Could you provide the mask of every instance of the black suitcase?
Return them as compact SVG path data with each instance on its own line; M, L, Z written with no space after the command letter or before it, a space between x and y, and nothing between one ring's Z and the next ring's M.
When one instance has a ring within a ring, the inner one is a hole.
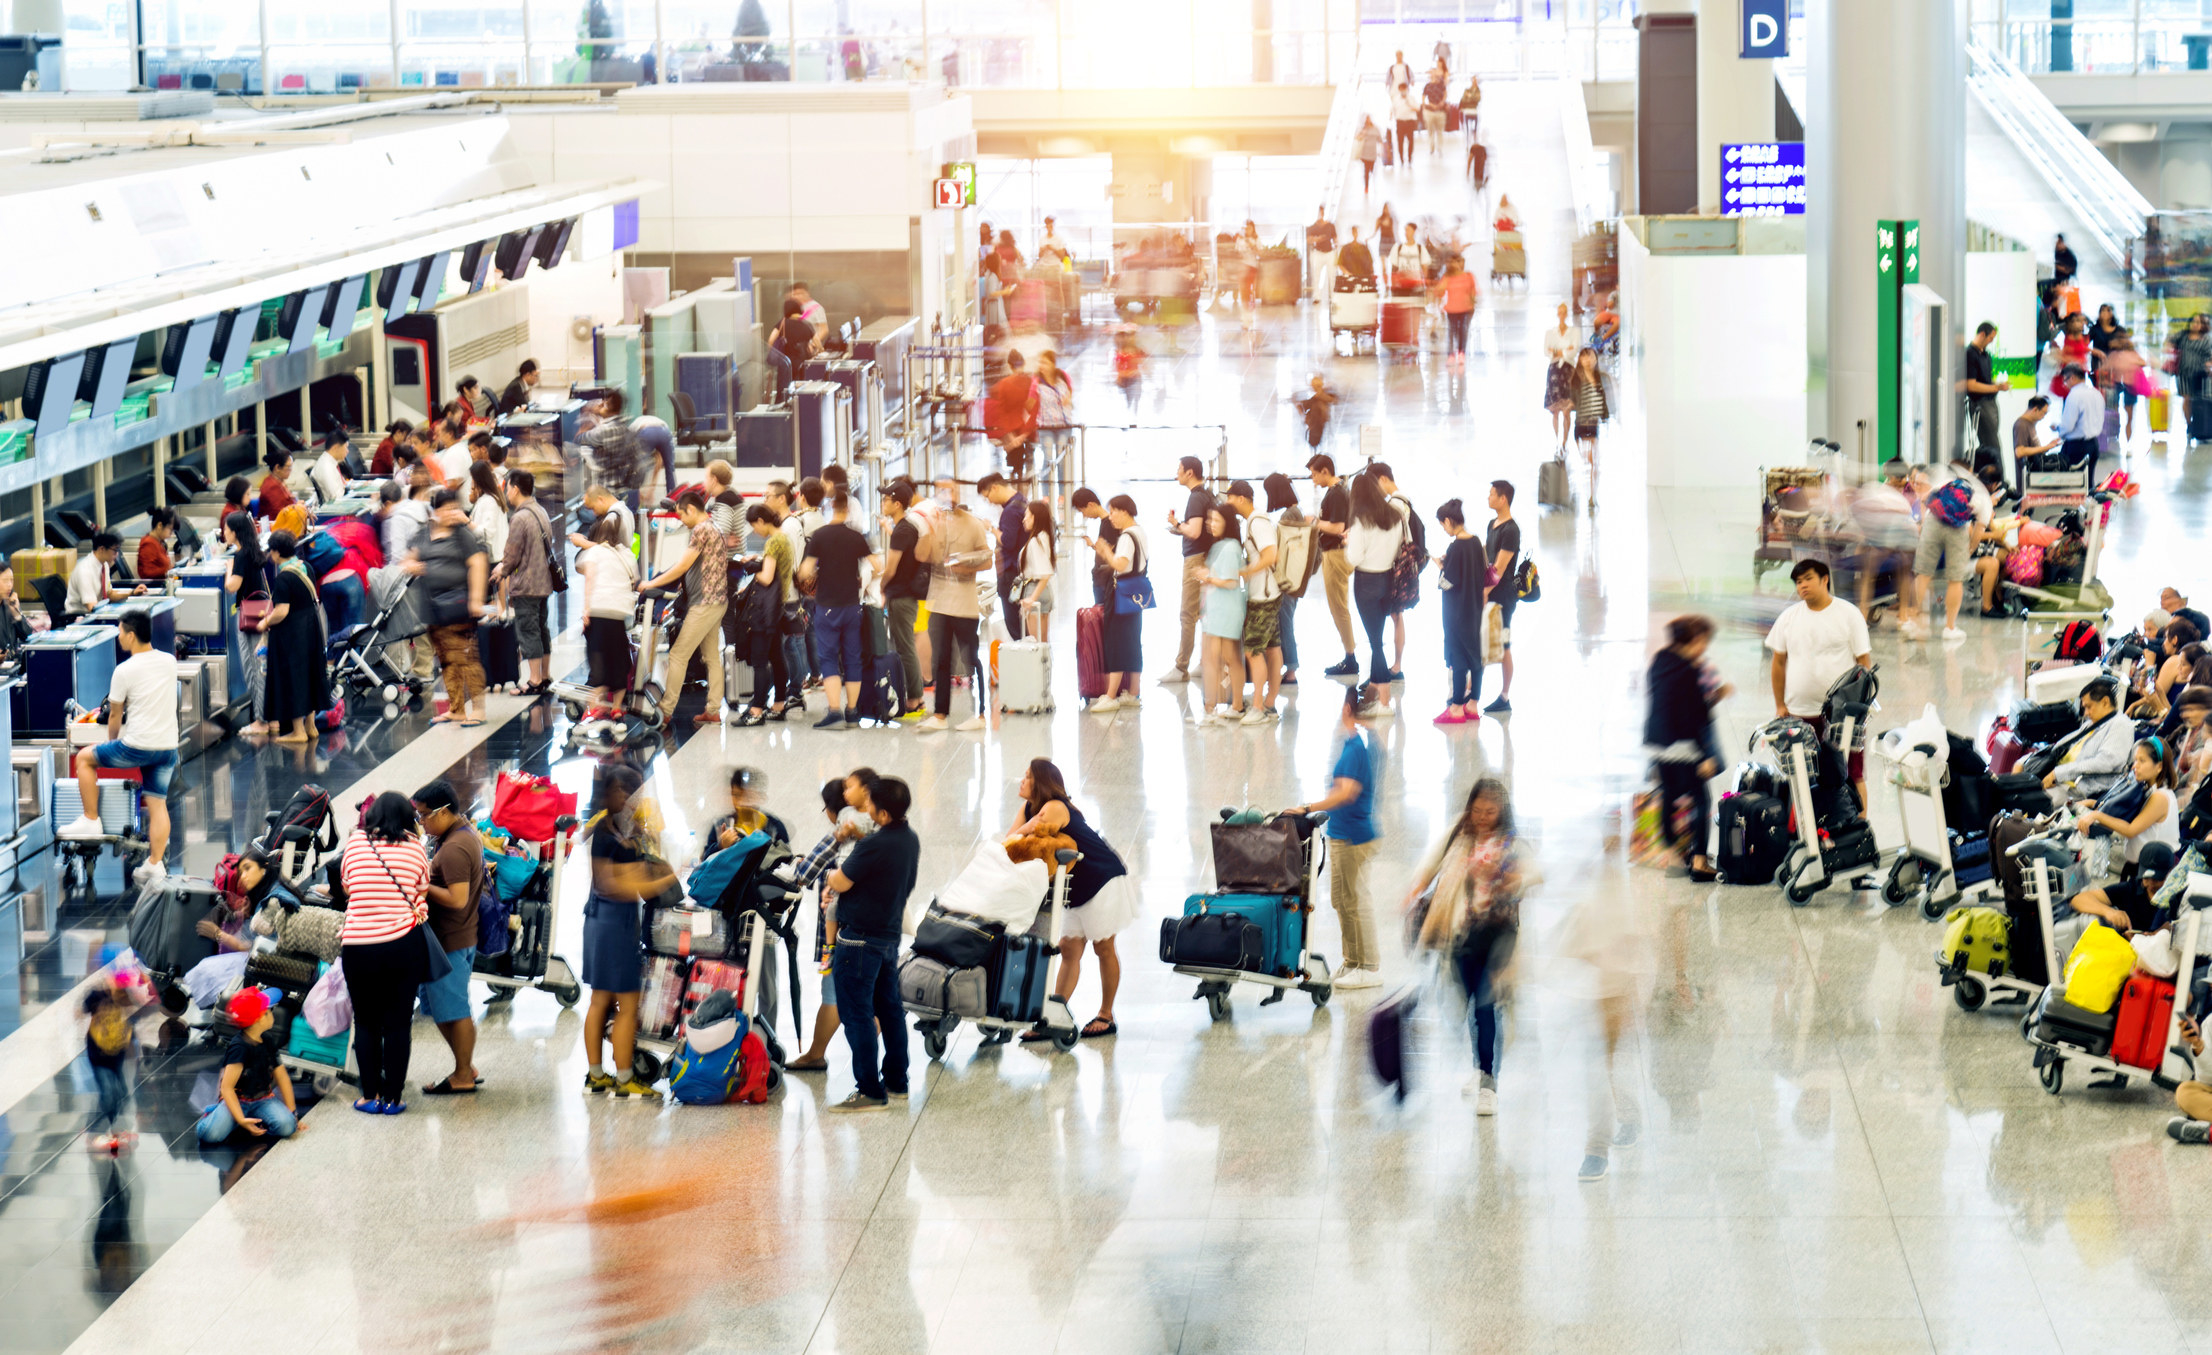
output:
M486 686L497 687L519 684L521 677L517 627L511 624L495 625L479 625L477 632L477 646Z
M2081 1048L2094 1055L2104 1055L2109 1051L2117 1024L2117 999L2112 1010L2094 1014L2064 1000L2063 987L2047 989L2037 1010L2036 1031L2038 1039L2047 1042L2061 1042Z
M1263 931L1258 925L1232 913L1210 913L1163 920L1160 952L1162 961L1169 964L1261 972L1265 961Z
M1784 802L1772 795L1738 793L1723 797L1720 809L1720 852L1717 864L1722 878L1730 884L1759 885L1771 883L1788 846L1788 810Z
M2022 702L2017 704L2010 718L2010 727L2015 736L2028 747L2052 743L2073 732L2082 723L2079 713L2070 702L2035 704Z
M178 876L167 876L141 891L132 911L129 927L129 944L143 966L154 973L178 977L217 952L215 941L197 934L197 923L211 919L219 921L228 913L221 896L211 883Z

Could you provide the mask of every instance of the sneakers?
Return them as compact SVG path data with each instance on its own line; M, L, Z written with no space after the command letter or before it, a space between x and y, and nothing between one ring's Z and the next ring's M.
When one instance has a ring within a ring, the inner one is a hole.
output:
M1156 679L1157 685L1176 685L1188 682L1189 676L1186 669L1178 668L1171 668Z
M887 1097L892 1100L907 1100L909 1096L909 1088L891 1088L887 1087Z
M1373 968L1361 967L1346 967L1334 981L1333 986L1338 989L1351 990L1379 987L1380 981L1379 971Z
M1963 641L1967 638L1967 634L1962 628L1952 627L1946 627L1942 633L1943 640L1947 642Z
M2187 1144L2212 1144L2212 1124L2177 1115L2169 1120L2166 1127L2166 1133L2177 1142Z
M1388 671L1387 681L1392 684L1402 684L1405 679L1401 668L1393 667Z
M640 1080L633 1074L610 1087L612 1095L619 1099L629 1099L633 1098L657 1102L663 1099L663 1094L650 1085Z
M1347 655L1342 661L1323 670L1326 675L1333 678L1356 677L1361 670L1356 656Z
M1632 1147L1640 1140L1640 1125L1635 1123L1624 1123L1618 1126L1612 1141L1615 1147Z
M617 1082L610 1073L587 1071L584 1083L584 1089L587 1094L601 1094L613 1091Z
M1192 727L1207 727L1217 722L1208 708L1201 707L1190 716L1188 722Z
M59 830L57 836L66 839L95 839L106 836L104 827L100 820L93 816L82 814Z
M1397 707L1395 703L1370 702L1363 704L1362 715L1370 718L1381 719L1393 718L1397 713Z
M1121 708L1124 703L1117 697L1108 697L1102 696L1089 702L1085 709L1092 713L1111 713Z
M1601 1180L1607 1175L1609 1164L1607 1157L1596 1154L1589 1154L1583 1160L1577 1172L1578 1180L1584 1182L1595 1182Z
M1904 638L1915 641L1924 641L1927 637L1927 632L1925 626L1917 620L1904 620L1899 622L1899 631Z
M717 712L710 710L694 717L694 727L705 727L723 724L722 716Z
M151 886L167 876L165 864L159 860L150 859L140 865L136 874L136 882L142 886Z
M843 712L833 709L820 720L814 723L813 728L826 731L843 729L847 727L847 722Z
M924 708L918 706L909 710L902 711L898 718L901 723L913 723L923 720L927 714Z
M1498 1101L1496 1090L1490 1087L1480 1087L1475 1095L1475 1113L1479 1116L1493 1116L1497 1113Z
M1510 713L1512 708L1507 698L1502 695L1483 707L1484 713L1497 714Z
M942 732L950 728L949 720L945 717L933 714L922 720L915 727L917 732L927 733L934 732Z
M986 729L988 725L986 718L980 714L974 714L954 727L958 732L978 732Z
M1254 706L1245 713L1239 724L1248 727L1266 725L1277 715L1272 708Z
M888 1108L888 1097L869 1097L856 1090L844 1099L828 1107L829 1112L838 1114L883 1110Z

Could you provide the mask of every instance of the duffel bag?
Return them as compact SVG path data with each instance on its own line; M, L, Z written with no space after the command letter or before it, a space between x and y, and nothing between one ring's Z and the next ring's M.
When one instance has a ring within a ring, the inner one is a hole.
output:
M1265 961L1265 939L1261 927L1241 916L1229 913L1207 913L1162 921L1160 956L1169 965L1261 972Z
M1277 817L1254 823L1221 822L1211 825L1211 840L1217 890L1226 892L1295 893L1304 887L1305 849L1293 820Z
M992 955L994 947L1004 936L1004 928L992 922L948 911L933 904L915 930L913 953L936 960L953 969L964 969L985 965Z
M953 1014L972 1019L985 1015L987 998L987 973L980 967L956 969L930 957L909 952L899 964L898 985L902 1005L919 1014Z
M727 917L719 911L684 907L668 907L655 911L652 917L650 947L657 954L682 957L724 958L732 952L732 931Z

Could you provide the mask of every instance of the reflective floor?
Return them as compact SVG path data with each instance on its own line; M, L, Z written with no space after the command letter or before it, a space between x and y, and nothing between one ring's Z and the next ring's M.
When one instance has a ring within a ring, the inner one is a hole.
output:
M1367 1073L1367 991L1261 1007L1247 988L1218 1025L1155 955L1156 926L1208 880L1205 824L1222 804L1284 805L1326 789L1340 689L1319 674L1336 649L1318 597L1299 618L1307 678L1279 727L1193 730L1188 688L1147 686L1141 710L1080 713L1067 631L1086 580L1063 569L1054 714L1004 719L983 735L715 729L654 764L653 793L691 829L720 812L732 764L765 769L771 804L804 843L820 830L815 786L858 763L912 782L927 891L1016 816L1012 788L1028 758L1047 755L1143 883L1144 915L1123 935L1117 1035L1057 1056L957 1035L941 1066L915 1055L914 1097L879 1115L824 1115L852 1086L842 1045L765 1107L664 1108L581 1097L581 1015L533 992L482 1014L480 1096L417 1102L397 1120L316 1110L302 1135L238 1172L150 1142L120 1168L70 1148L79 1066L11 1109L0 1248L47 1219L48 1251L0 1250L0 1350L353 1350L929 1351L2056 1351L2212 1349L2207 1226L2212 1155L2164 1139L2165 1097L2153 1091L2043 1093L2011 1019L1957 1011L1931 965L1932 924L1840 885L1794 910L1771 888L1695 887L1625 863L1619 818L1641 782L1642 673L1655 623L1690 605L1724 619L1715 661L1740 689L1723 722L1732 756L1768 708L1759 640L1785 585L1749 573L1757 486L1721 502L1643 492L1634 361L1619 373L1629 409L1604 435L1598 511L1579 467L1575 511L1522 514L1547 590L1518 617L1512 716L1445 731L1429 724L1445 689L1433 605L1409 615L1403 717L1380 724L1383 847L1374 871L1391 988L1423 980L1393 921L1416 860L1480 775L1505 776L1543 874L1526 907L1495 1118L1474 1115L1461 1003L1449 983L1429 987L1415 1021L1414 1094L1398 1104ZM1237 474L1303 462L1287 397L1316 369L1347 397L1331 445L1349 459L1360 423L1379 423L1400 483L1423 510L1501 475L1527 486L1550 445L1533 336L1564 287L1567 236L1550 93L1500 80L1486 86L1498 170L1529 226L1531 287L1486 295L1470 367L1328 358L1325 329L1301 307L1265 316L1251 340L1227 311L1158 348L1143 401L1146 421L1226 425ZM2147 490L2119 511L2103 576L2132 616L2169 580L2204 597L2205 456L2136 442L2128 457ZM1907 645L1878 630L1884 729L1934 703L1954 730L1973 730L2017 695L2028 637L2018 624L1972 621L1961 645ZM351 776L412 780L449 765L475 793L504 765L539 766L580 787L589 764L553 762L541 711L456 754L403 741ZM1138 493L1149 520L1168 505L1173 438L1132 436L1090 452L1089 481ZM1452 155L1399 170L1367 200L1447 216L1467 211ZM1097 332L1071 349L1085 418L1118 404ZM1608 1067L1595 1018L1602 993L1632 1014ZM1172 656L1176 618L1165 608L1146 618L1148 671ZM1611 984L1571 954L1592 933L1617 941ZM435 1030L417 1025L416 1081L450 1066ZM1099 1009L1098 974L1087 969L1074 1003L1079 1020ZM1876 789L1876 831L1894 844L1895 806ZM1319 949L1341 957L1335 915L1321 910ZM1609 1158L1604 1180L1576 1179L1593 1144ZM570 954L581 927L573 897L560 925Z

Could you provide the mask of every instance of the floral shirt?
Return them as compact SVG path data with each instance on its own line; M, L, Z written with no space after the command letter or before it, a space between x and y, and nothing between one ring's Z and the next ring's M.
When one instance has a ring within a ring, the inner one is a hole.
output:
M698 606L724 605L727 601L728 581L726 563L730 553L725 538L708 519L690 529L689 544L698 557L686 576L692 604Z

